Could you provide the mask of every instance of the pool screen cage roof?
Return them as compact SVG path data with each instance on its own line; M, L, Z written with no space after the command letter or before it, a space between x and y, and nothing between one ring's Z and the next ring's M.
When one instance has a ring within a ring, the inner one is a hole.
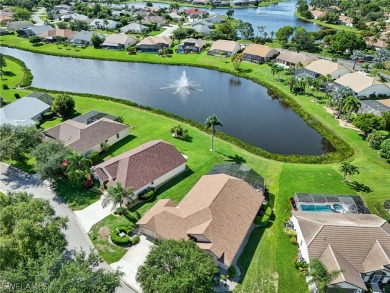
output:
M384 207L387 209L390 209L390 200L386 200L384 203Z
M257 173L249 167L240 164L234 163L224 164L216 165L210 170L209 175L216 174L224 174L232 176L243 180L249 184L258 191L264 192L264 178Z
M294 197L295 202L297 206L303 204L310 205L310 204L314 205L325 204L342 203L348 208L348 212L351 213L369 214L370 212L362 200L359 196L349 195L322 194L300 193L296 193Z

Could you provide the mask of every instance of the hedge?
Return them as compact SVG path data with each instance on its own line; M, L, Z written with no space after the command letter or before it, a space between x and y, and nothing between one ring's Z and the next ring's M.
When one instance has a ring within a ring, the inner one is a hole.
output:
M41 115L42 117L42 119L48 120L53 118L54 117L54 113L50 111L48 112L46 112Z
M216 137L241 148L255 155L282 162L312 164L317 164L335 162L340 162L345 160L353 155L353 149L345 142L333 131L326 127L306 112L294 101L282 92L275 88L278 94L286 96L286 100L290 102L291 100L291 106L308 124L319 132L323 136L330 141L332 145L337 147L335 152L330 152L326 154L318 156L300 155L284 155L269 152L244 142L236 138L221 132L217 131ZM114 102L154 113L186 124L196 128L201 131L207 133L203 124L166 112L162 110L153 108L149 106L144 106L129 100L124 100L106 96L91 94L82 94L78 93L49 90L29 87L29 90L45 92L57 94L63 93L89 98Z
M131 243L131 239L128 236L132 231L131 228L121 225L123 226L118 226L113 232L112 230L111 236L110 236L113 243L117 245L129 245L127 244ZM123 237L122 237L118 235L122 232L125 233L127 236Z
M22 81L17 85L15 87L19 86L20 87L26 87L30 86L32 82L33 76L30 70L31 69L28 69L24 62L12 56L6 55L2 55L6 58L18 64L21 68L24 74Z

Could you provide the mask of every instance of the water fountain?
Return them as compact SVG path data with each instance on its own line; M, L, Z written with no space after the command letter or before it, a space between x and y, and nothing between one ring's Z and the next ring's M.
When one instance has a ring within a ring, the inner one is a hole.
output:
M257 7L255 14L260 15L261 11L260 7Z
M195 87L198 87L202 85L200 84L194 84L192 81L191 82L187 76L185 71L183 71L181 77L172 84L167 84L167 86L165 87L160 88L163 89L167 89L172 88L177 89L172 93L175 94L181 92L183 93L190 94L190 91L188 90L204 91Z

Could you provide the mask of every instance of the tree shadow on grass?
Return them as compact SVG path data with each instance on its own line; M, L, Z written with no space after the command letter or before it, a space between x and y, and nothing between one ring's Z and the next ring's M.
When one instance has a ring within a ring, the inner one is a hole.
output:
M38 44L34 44L31 46L36 47L40 47L44 45L43 43L36 43Z
M248 74L253 72L253 69L244 69L240 68L238 71L241 73L248 73Z
M110 158L108 157L113 156L113 153L124 146L125 145L129 143L137 137L133 135L129 135L116 143L110 146L109 150L100 154L99 161L98 161L99 163L103 161L106 158Z
M372 192L372 189L370 187L356 181L351 181L353 182L347 182L347 185L352 189L355 191L360 192L368 193Z
M16 76L16 74L10 71L4 71L3 74L4 76L11 77Z
M148 203L155 202L158 198L159 195L165 192L181 182L182 181L193 174L194 174L194 171L188 168L187 170L182 173L166 183L157 189L154 195L151 199L147 201L143 201L137 204L130 208L130 212L134 212L138 210Z
M246 163L246 161L243 157L236 154L232 155L227 155L216 150L213 150L217 153L222 155L226 157L225 161L229 162L233 162L237 164L242 164Z

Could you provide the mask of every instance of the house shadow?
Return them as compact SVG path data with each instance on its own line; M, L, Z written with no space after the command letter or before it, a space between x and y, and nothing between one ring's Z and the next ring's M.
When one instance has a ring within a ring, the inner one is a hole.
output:
M16 74L10 71L4 71L3 74L4 76L11 77L16 76Z
M167 191L178 184L185 179L195 173L194 172L194 171L189 168L182 173L177 176L161 186L157 189L156 190L151 200L145 201L140 202L131 207L130 210L131 212L135 212L143 206L148 203L155 203L158 198L158 196Z
M237 70L241 73L247 73L248 74L253 72L253 70L251 69L243 69L241 68Z
M243 157L236 154L232 155L228 155L223 153L216 150L213 151L224 156L225 157L226 157L225 161L229 162L233 162L238 164L242 164L246 163L246 161Z
M363 184L356 181L349 182L348 180L347 184L350 188L357 192L361 192L368 193L372 192L372 189L368 186Z
M130 135L117 142L109 147L109 150L100 154L99 157L98 163L101 163L104 159L108 157L113 156L113 153L124 146L129 143L136 138L138 137L133 135L130 134Z

